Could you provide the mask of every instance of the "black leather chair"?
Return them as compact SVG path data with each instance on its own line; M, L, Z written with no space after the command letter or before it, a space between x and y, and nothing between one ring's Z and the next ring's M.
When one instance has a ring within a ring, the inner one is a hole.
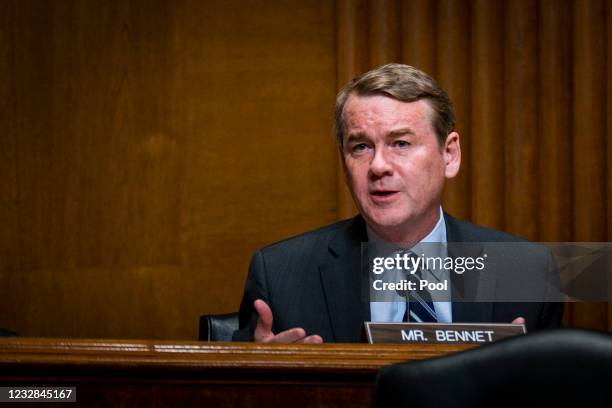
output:
M525 407L529 406L574 407L612 407L612 335L578 329L560 329L552 331L546 331L509 339L464 352L423 361L396 364L384 367L378 373L374 394L374 407L408 406L413 407Z
M16 332L9 330L1 328L0 329L0 337L17 337L18 335Z
M239 325L238 317L238 313L231 313L227 314L202 315L200 318L199 327L199 341L231 341L233 332L238 329Z

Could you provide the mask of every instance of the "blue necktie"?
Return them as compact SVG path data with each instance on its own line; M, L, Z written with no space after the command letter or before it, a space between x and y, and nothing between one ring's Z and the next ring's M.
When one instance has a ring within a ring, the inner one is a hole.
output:
M422 278L421 268L417 268L414 274L408 274L408 280L414 282L416 286L416 290L408 292L407 295L408 300L406 306L406 313L404 317L404 321L424 323L431 322L437 322L437 317L431 297L430 293L426 290L419 290L419 282ZM416 258L415 254L409 251L409 258Z

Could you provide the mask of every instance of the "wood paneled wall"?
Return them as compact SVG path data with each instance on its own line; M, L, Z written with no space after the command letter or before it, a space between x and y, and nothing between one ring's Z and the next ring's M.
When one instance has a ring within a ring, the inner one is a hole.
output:
M257 247L336 220L336 151L331 133L335 83L334 3L315 1L78 1L36 1L1 1L0 71L3 112L1 127L2 176L0 274L0 327L9 327L26 336L43 336L196 339L199 314L237 311L250 258Z
M331 129L335 92L353 76L379 64L395 61L414 65L432 74L450 94L456 105L464 157L461 173L445 190L445 208L456 216L533 239L547 241L612 241L612 104L607 102L612 94L612 6L605 0L486 1L476 0L198 1L136 0L111 2L76 0L58 2L6 0L0 3L0 110L0 324L28 336L111 337L195 339L199 314L237 310L251 253L264 244L351 215L355 210L344 186ZM605 305L570 305L565 323L612 330L612 309Z
M384 62L397 61L416 66L431 74L449 93L455 104L464 160L459 176L446 185L444 207L456 216L538 241L612 241L612 131L609 99L612 91L612 57L611 48L612 3L602 0L521 0L505 1L469 0L355 1L343 0L338 8L340 49L350 50L352 58L338 59L339 72L366 70ZM567 306L565 324L612 330L612 308L605 304L573 304ZM347 215L354 211L349 200L339 200L339 215ZM360 36L346 32L366 31Z

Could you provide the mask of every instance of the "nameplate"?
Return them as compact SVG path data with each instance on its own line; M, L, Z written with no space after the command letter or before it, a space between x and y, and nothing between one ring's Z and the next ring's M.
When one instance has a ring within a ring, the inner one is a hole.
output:
M494 342L509 337L525 334L526 330L523 324L462 323L393 323L365 322L365 328L367 339L370 344L401 343L459 344L482 344Z

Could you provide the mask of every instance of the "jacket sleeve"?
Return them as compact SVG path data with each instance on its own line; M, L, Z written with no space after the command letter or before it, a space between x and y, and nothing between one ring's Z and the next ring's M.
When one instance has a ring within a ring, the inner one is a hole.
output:
M547 292L541 310L537 327L541 329L557 328L561 326L564 309L564 303L562 302L563 296L561 288L561 281L556 261L550 250L547 250L547 269L546 274Z
M254 255L251 261L243 295L239 311L239 329L233 333L232 341L253 341L253 335L257 322L258 316L253 304L256 299L261 299L269 304L269 296L267 288L264 259L261 251L257 251Z

